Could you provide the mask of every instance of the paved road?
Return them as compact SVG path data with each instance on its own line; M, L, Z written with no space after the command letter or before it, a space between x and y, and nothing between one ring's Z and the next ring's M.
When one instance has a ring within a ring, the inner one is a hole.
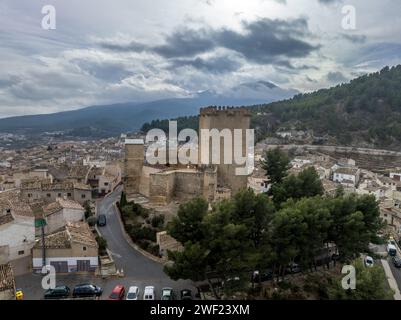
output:
M107 241L108 247L112 254L118 269L123 269L126 277L131 277L143 281L155 281L172 285L177 283L170 280L168 276L163 271L163 266L159 263L152 260L142 254L131 247L123 236L120 224L113 203L120 198L121 187L111 194L102 200L98 202L97 209L97 214L105 214L107 218L107 223L105 227L100 227L99 230L102 235ZM179 281L182 284L188 284L188 282Z
M107 241L109 249L112 251L115 262L118 269L123 269L125 276L121 278L116 278L102 279L93 275L77 275L73 274L57 276L57 285L67 285L71 288L80 283L92 283L101 286L104 291L102 299L106 299L116 284L122 284L127 288L134 285L139 287L143 295L143 288L148 285L155 285L156 294L156 298L160 298L160 292L163 287L172 287L178 295L180 290L186 288L192 289L195 294L195 289L190 281L173 281L164 273L162 265L146 257L131 247L124 238L113 203L120 198L121 186L113 193L98 202L97 207L98 214L105 214L107 217L107 226L99 228L102 235ZM16 277L16 283L17 287L23 289L26 299L42 299L44 291L41 286L42 277L39 275L28 274Z

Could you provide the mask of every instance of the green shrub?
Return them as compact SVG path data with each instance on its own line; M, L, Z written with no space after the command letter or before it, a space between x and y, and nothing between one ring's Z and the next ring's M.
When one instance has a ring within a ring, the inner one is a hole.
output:
M151 220L151 224L153 228L157 228L159 229L163 227L164 225L165 218L164 215L155 215Z
M98 250L100 255L102 255L106 253L107 245L107 240L100 236L96 236L96 240L98 244Z
M88 220L86 220L89 226L95 226L97 221L97 217L95 216L91 216L86 219Z
M160 256L160 250L159 245L155 244L150 244L147 250L150 253L155 256Z

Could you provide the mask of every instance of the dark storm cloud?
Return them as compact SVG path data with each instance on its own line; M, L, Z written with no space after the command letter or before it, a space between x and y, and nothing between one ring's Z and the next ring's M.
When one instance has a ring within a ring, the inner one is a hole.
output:
M327 80L331 81L329 82L337 83L346 82L347 80L347 78L340 72L329 72L327 75Z
M216 44L210 34L210 33L205 30L197 30L185 29L180 31L176 32L169 36L165 40L166 44L158 46L151 48L151 50L162 56L166 58L187 57L193 56L197 54L206 52L211 50L215 48Z
M216 74L221 73L225 73L234 71L241 67L241 63L237 61L230 58L224 57L215 57L204 59L199 57L194 59L176 59L172 61L172 68L176 67L189 66L199 70L210 72Z
M344 33L340 35L345 39L348 40L353 43L355 43L362 44L366 42L367 38L365 35L347 34Z
M269 64L278 61L283 61L293 58L302 58L307 56L320 47L309 43L304 39L311 36L306 19L302 18L288 21L280 20L273 20L265 18L252 22L242 22L243 32L238 32L228 28L214 29L198 29L198 30L186 28L175 32L167 36L163 45L153 46L147 46L136 43L125 45L101 43L101 47L116 51L131 51L146 50L157 54L167 59L178 58L189 58L206 52L210 52L218 48L223 48L231 50L241 55L246 59L254 63L261 64Z
M315 70L319 70L318 66L312 65L303 64L299 65L295 65L288 61L276 61L274 64L274 68L279 71L281 72L283 71L287 73L296 74L301 71Z
M133 41L129 43L119 43L103 41L99 41L98 43L102 48L107 49L112 51L129 52L143 52L143 51L147 50L147 46L143 44Z
M214 33L214 37L221 46L239 53L249 60L261 64L272 63L280 57L295 58L300 58L308 55L318 48L301 39L309 35L307 23L306 19L298 19L289 21L277 20L264 19L249 23L243 23L245 34L226 29Z

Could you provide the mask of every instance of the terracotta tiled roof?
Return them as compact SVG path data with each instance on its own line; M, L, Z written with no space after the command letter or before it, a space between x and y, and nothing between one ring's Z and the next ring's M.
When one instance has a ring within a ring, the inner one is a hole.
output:
M0 215L0 226L8 223L14 220L13 215L12 217L11 213L8 213L4 215Z
M63 209L63 208L58 201L54 202L53 202L43 207L43 212L45 216L48 216L59 211Z
M90 186L86 184L80 183L74 183L73 186L75 189L84 190L90 191L92 190Z
M47 248L58 249L71 248L71 245L73 242L83 244L88 246L92 246L97 247L97 243L95 238L88 225L86 222L78 222L74 223L67 223L66 227L61 231L56 232L45 236L45 247ZM42 239L38 239L35 245L35 248L42 248Z
M26 183L21 183L21 189L24 190L36 190L49 191L70 190L76 189L83 190L91 190L90 186L87 185L82 183L75 183L71 181L67 181L59 183L51 183L47 181L36 181L32 182Z
M12 199L14 200L10 200L12 213L15 215L27 217L34 217L33 211L29 205L23 202L18 199Z
M87 174L89 170L89 166L78 165L71 168L68 174L69 177L85 177Z
M62 208L75 209L79 209L84 210L84 209L81 205L81 204L76 201L68 199L58 198L57 201L60 205Z
M91 246L97 246L97 243L95 238L87 223L85 222L80 222L76 223L68 223L66 228L69 233L71 237L72 241L79 243L84 244Z
M8 290L14 290L15 288L15 283L14 276L12 268L10 264L3 264L5 265L0 265L0 292Z
M66 229L45 236L45 248L52 249L60 249L71 248L71 241ZM42 238L38 239L35 245L35 248L42 248Z
M20 200L19 195L18 193L14 192L7 193L5 191L4 193L0 193L0 212L3 213L9 212L10 213L14 216L14 215L26 217L34 217L34 215L30 206L24 202Z

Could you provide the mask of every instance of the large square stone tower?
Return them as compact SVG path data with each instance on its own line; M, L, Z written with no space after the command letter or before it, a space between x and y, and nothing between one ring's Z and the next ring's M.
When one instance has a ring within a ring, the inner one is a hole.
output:
M236 169L245 166L236 164L234 160L234 145L236 144L239 149L239 142L234 137L234 129L242 129L242 144L241 148L243 157L247 156L248 152L246 142L246 130L250 128L250 124L251 114L249 110L245 108L223 107L214 107L201 108L199 120L199 164L204 154L207 150L208 146L202 142L201 135L201 129L216 129L221 132L225 129L228 129L231 133L232 138L231 145L227 145L223 137L220 137L220 164L216 164L217 170L217 182L220 187L229 187L231 190L233 195L241 189L247 187L247 175L236 175ZM224 153L231 149L232 164L224 164ZM212 139L209 139L209 163L212 163L212 153L217 151L213 149ZM204 158L208 158L206 154Z

